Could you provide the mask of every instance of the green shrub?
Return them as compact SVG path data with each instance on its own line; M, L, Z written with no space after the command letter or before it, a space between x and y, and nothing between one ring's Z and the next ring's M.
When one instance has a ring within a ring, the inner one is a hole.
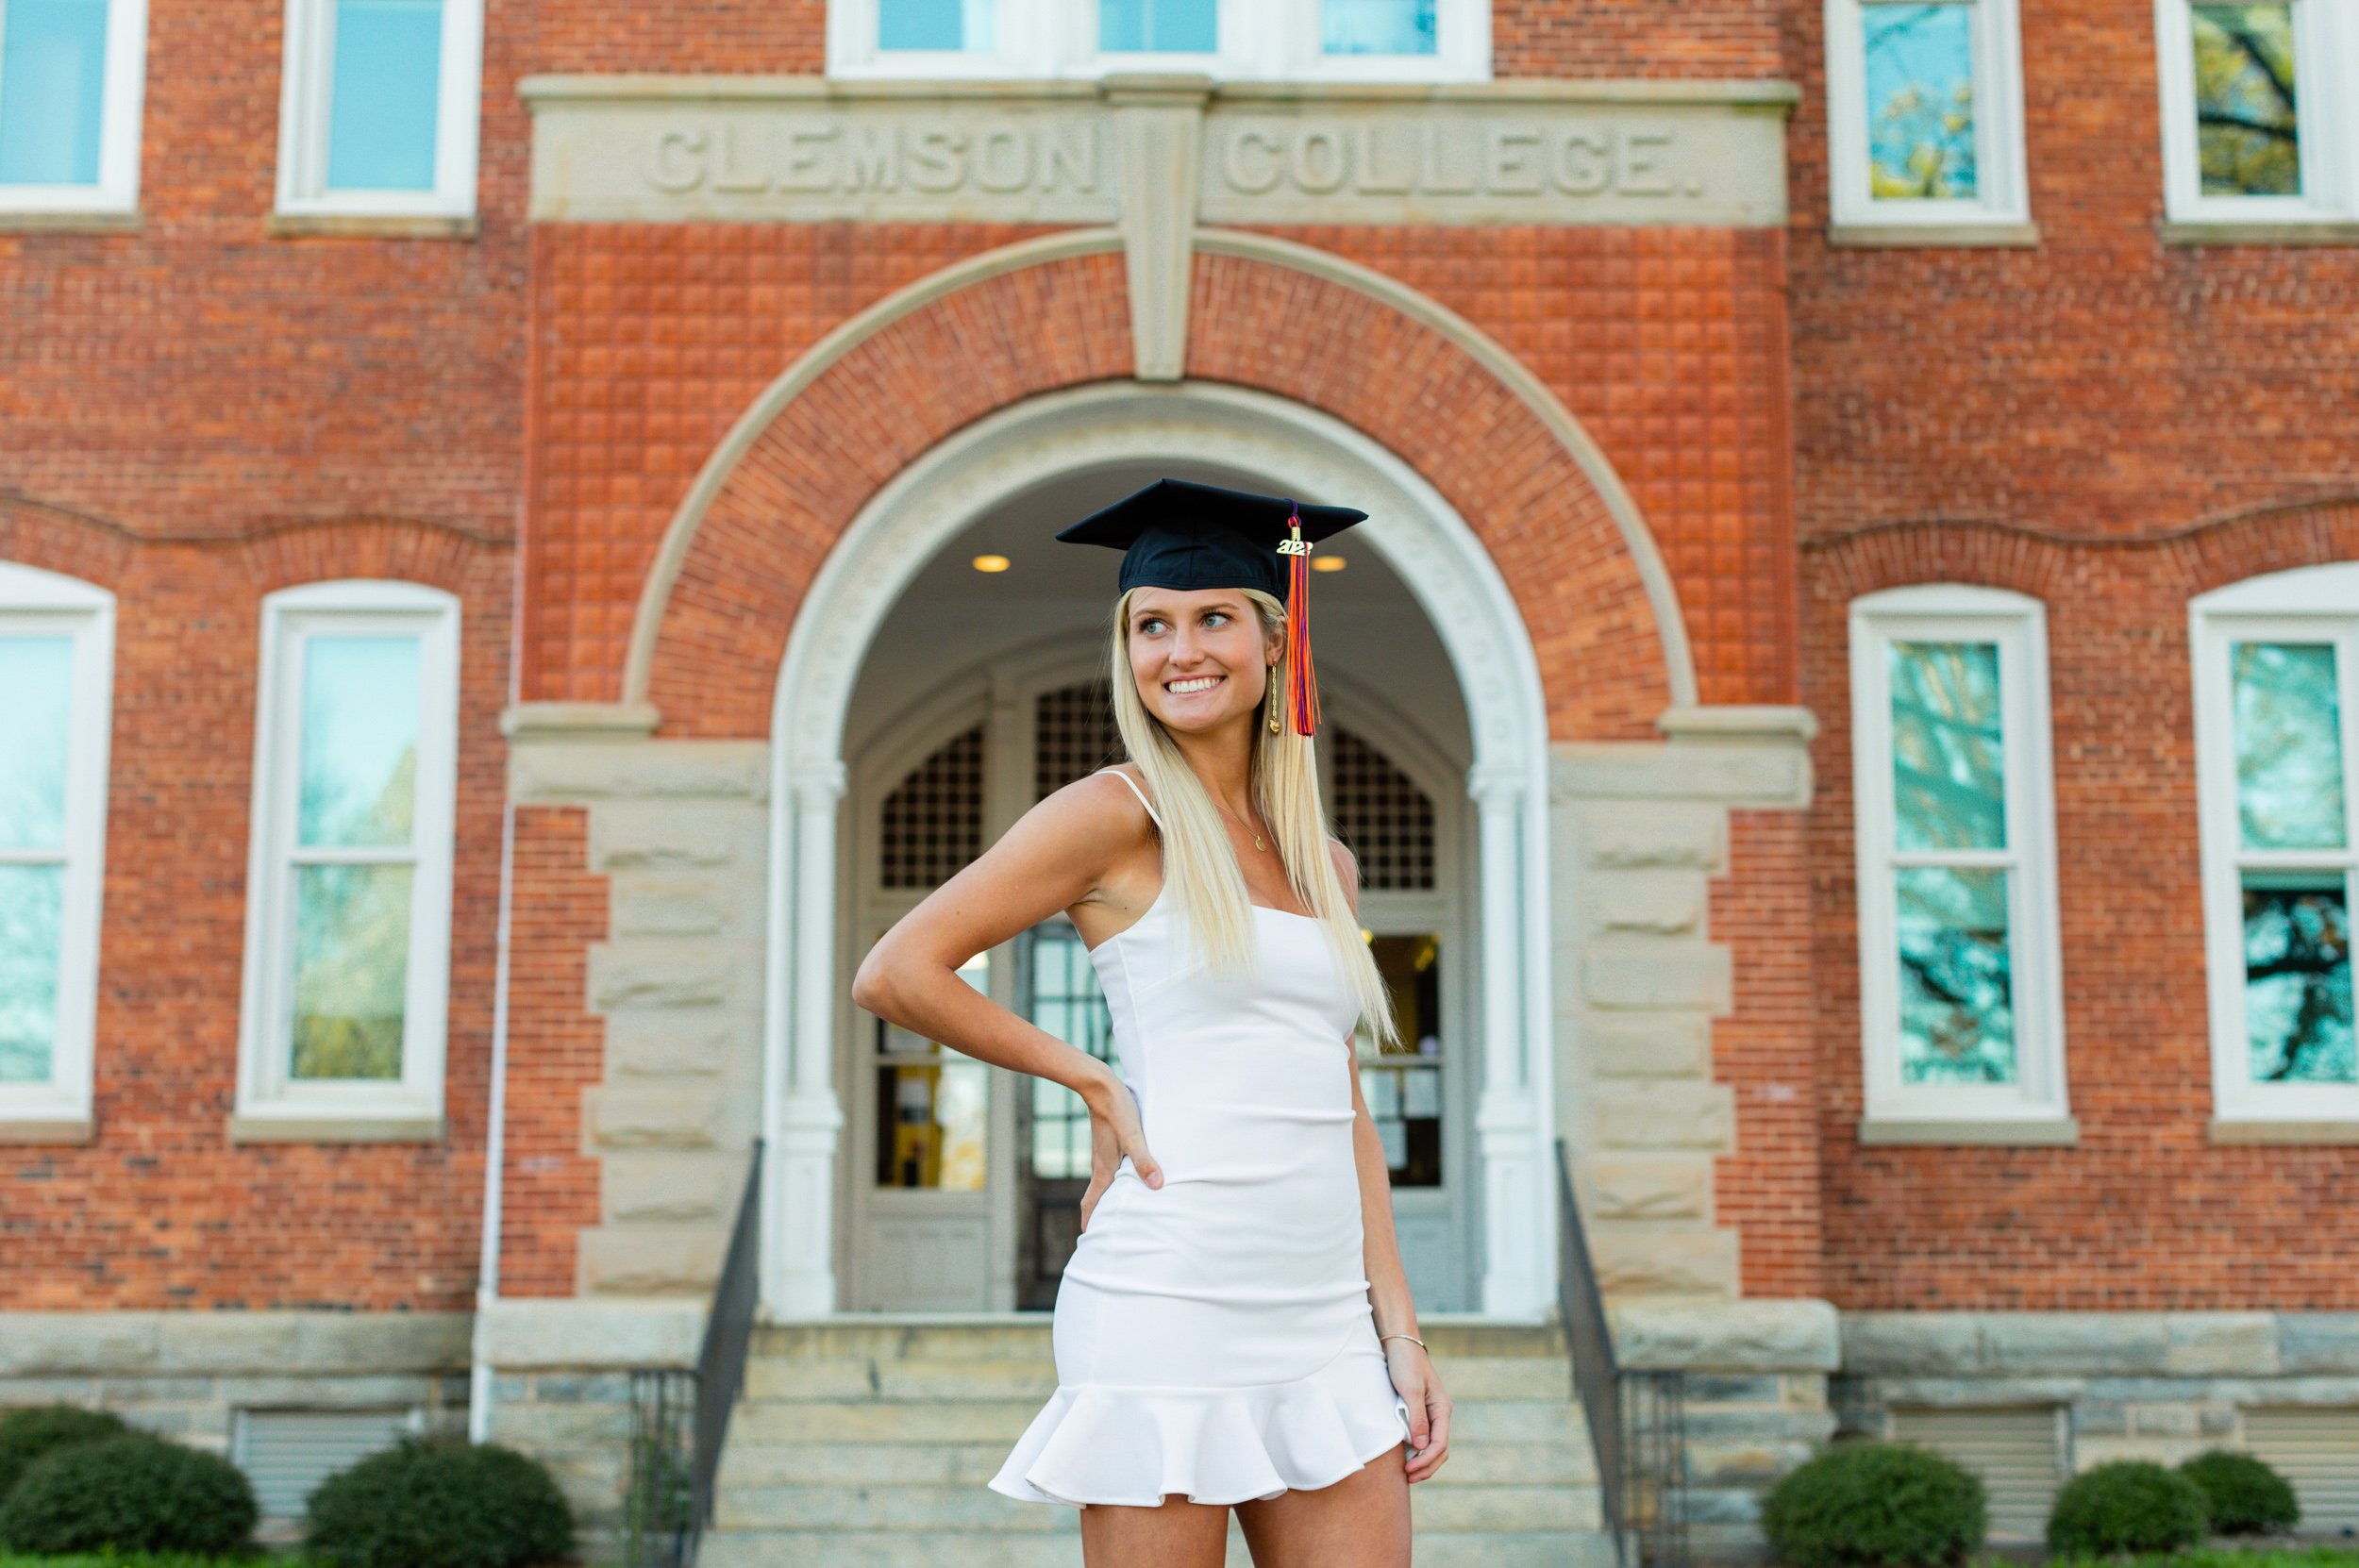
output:
M2045 1536L2052 1553L2081 1555L2170 1551L2202 1543L2209 1530L2208 1508L2203 1491L2190 1478L2151 1460L2121 1460L2100 1464L2071 1479L2060 1490L2049 1514Z
M255 1496L244 1476L226 1459L146 1434L132 1434L57 1449L31 1464L0 1508L0 1545L35 1554L66 1554L112 1546L123 1550L228 1554L247 1544L259 1515Z
M2181 1473L2196 1482L2205 1495L2211 1529L2222 1535L2273 1533L2288 1530L2300 1521L2300 1506L2294 1491L2286 1479L2262 1460L2249 1453L2216 1448L2183 1461L2178 1468Z
M1850 1441L1828 1448L1780 1478L1764 1497L1761 1525L1779 1560L1797 1568L1850 1568L1859 1565L1925 1568L1960 1562L1982 1546L1987 1521L1985 1490L1980 1477L1949 1459L1916 1444Z
M125 1435L131 1429L114 1413L62 1403L15 1409L0 1413L0 1500L8 1496L26 1467L48 1453L66 1446Z
M551 1476L537 1461L504 1446L410 1437L324 1482L309 1500L306 1554L336 1568L524 1568L571 1555L575 1543L571 1511Z

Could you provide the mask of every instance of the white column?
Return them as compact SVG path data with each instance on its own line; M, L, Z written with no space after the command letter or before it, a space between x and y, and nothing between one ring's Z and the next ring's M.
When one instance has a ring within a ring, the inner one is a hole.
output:
M771 975L764 1019L768 1165L765 1198L776 1265L764 1268L764 1301L774 1315L799 1319L832 1314L838 1304L832 1248L833 1184L843 1114L834 1088L834 964L837 812L847 776L841 759L794 769L791 776L792 831L772 847L772 918L784 919L783 940L771 942L771 952L784 955L787 973Z
M1541 1227L1548 1216L1537 1200L1541 1174L1540 1120L1527 1052L1522 832L1526 788L1520 770L1480 764L1469 775L1469 792L1478 808L1483 1038L1483 1079L1475 1123L1483 1183L1485 1239L1482 1310L1490 1314L1524 1318L1544 1312L1551 1286L1544 1277L1546 1254Z

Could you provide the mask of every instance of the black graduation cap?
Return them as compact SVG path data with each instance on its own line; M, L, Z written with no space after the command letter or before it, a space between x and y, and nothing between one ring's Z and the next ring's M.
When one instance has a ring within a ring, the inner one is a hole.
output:
M1311 546L1365 519L1365 511L1345 507L1300 505L1291 499L1163 477L1081 519L1057 533L1058 542L1098 544L1124 550L1116 592L1146 585L1184 591L1241 587L1262 589L1287 607L1285 641L1289 706L1296 734L1313 735L1319 715L1307 627L1308 559Z

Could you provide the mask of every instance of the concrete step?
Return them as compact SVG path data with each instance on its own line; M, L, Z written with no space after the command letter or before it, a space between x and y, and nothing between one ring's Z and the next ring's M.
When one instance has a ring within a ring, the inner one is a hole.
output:
M1016 1320L970 1320L945 1314L877 1315L863 1320L763 1326L754 1330L751 1358L843 1356L968 1361L992 1359L1049 1359L1051 1324L1046 1312ZM1439 1323L1427 1323L1420 1332L1435 1359L1506 1357L1567 1360L1564 1340L1553 1326Z
M882 1442L831 1440L812 1444L750 1443L734 1425L723 1457L718 1488L725 1497L735 1488L799 1484L982 1484L997 1472L1013 1441ZM1431 1484L1443 1486L1595 1485L1593 1452L1584 1437L1494 1440L1468 1436L1458 1422L1447 1460Z
M829 1354L765 1357L748 1362L744 1397L755 1401L864 1398L935 1401L960 1399L1046 1398L1057 1385L1053 1360L1046 1355L1036 1358L1003 1356L963 1360L931 1357ZM1445 1385L1454 1401L1497 1398L1531 1398L1547 1392L1570 1399L1572 1387L1568 1365L1530 1357L1462 1356L1437 1361Z
M888 1530L819 1534L780 1531L720 1531L707 1534L699 1554L699 1568L776 1568L787 1562L797 1568L935 1568L945 1563L963 1568L1083 1568L1077 1510L1057 1508L1066 1524L1054 1533L1009 1534ZM1611 1568L1614 1560L1609 1536L1581 1531L1418 1531L1413 1541L1418 1568ZM1254 1568L1232 1517L1225 1568Z
M730 1443L753 1445L809 1444L831 1441L884 1442L989 1441L1002 1436L1012 1442L1039 1411L1042 1401L1029 1396L1021 1399L883 1400L859 1398L772 1400L744 1403L731 1417ZM1452 1442L1546 1439L1586 1440L1586 1426L1579 1408L1566 1399L1471 1399L1456 1404L1452 1413Z
M716 1526L729 1530L845 1531L908 1530L914 1531L1036 1532L1056 1527L1057 1506L1016 1502L972 1482L953 1485L828 1483L729 1488L718 1499ZM1439 1477L1410 1489L1413 1524L1417 1530L1532 1532L1596 1529L1601 1526L1594 1488L1444 1485Z

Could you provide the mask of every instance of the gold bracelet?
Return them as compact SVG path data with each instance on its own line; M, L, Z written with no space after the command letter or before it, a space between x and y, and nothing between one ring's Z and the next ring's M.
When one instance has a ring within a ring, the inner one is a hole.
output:
M1395 1338L1402 1338L1418 1344L1422 1348L1426 1348L1423 1341L1415 1336L1404 1333L1380 1334L1380 1343L1384 1340Z

